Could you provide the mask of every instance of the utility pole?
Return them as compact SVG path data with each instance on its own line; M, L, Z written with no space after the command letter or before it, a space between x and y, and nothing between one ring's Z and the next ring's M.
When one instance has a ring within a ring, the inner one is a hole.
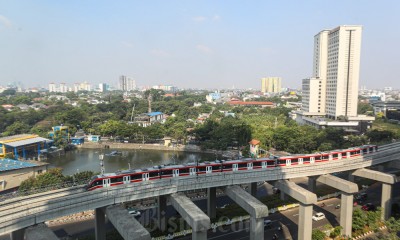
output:
M101 154L99 155L101 170L101 175L104 175L105 171L104 162L103 160L104 156L105 155Z

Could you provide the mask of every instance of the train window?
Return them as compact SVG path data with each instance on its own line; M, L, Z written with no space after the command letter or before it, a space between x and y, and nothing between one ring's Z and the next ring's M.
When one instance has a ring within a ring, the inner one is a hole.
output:
M142 175L140 174L134 174L136 175L131 175L131 180L135 180L143 178L142 177Z
M333 156L333 158L338 158L338 153L334 153Z
M212 165L212 170L220 170L221 168L221 166L219 165L214 165L213 167Z
M149 177L158 177L159 176L159 172L157 171L153 171L155 172L149 172Z
M123 182L121 181L123 181L122 177L118 177L116 178L111 178L111 183Z
M171 170L169 169L165 170L162 170L161 174L164 175L171 175L172 173L172 168Z
M321 160L321 156L320 155L316 155L318 156L315 156L315 160Z
M239 163L238 166L240 168L247 168L247 163Z
M102 185L102 180L98 180L94 182L93 185L95 186Z
M189 173L189 168L182 168L178 170L181 172L179 173Z
M298 159L297 158L294 158L292 159L291 160L292 165L294 163L298 163Z
M253 162L253 167L257 167L261 166L261 163L263 162L256 161L258 162Z
M197 167L199 173L200 172L205 172L206 171L206 167Z
M275 161L267 161L267 165L270 166L275 166Z
M225 164L227 165L223 165L223 169L231 169L232 167L232 165L230 164Z

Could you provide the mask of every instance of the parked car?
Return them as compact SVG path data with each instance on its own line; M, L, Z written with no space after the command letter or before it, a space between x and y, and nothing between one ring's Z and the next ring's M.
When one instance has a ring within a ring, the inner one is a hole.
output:
M268 219L265 219L264 222L264 227L267 228L271 228L272 225L272 221Z
M141 214L142 213L138 210L134 208L129 208L127 209L129 214L133 215L135 217L139 217Z
M358 200L363 200L367 199L367 195L368 197L367 193L363 192L364 193L360 193L356 195L355 194L355 199Z
M371 203L366 203L368 204L363 205L361 209L365 211L374 211L376 210L376 206Z
M316 213L316 214L312 216L312 218L314 221L318 221L324 219L325 219L325 217L324 213L320 212Z

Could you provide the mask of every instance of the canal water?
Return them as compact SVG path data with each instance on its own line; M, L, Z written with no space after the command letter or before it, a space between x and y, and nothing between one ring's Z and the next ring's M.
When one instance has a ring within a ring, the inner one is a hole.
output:
M87 171L100 172L100 154L104 155L103 159L106 172L114 172L118 170L133 168L141 168L150 167L155 165L168 164L177 164L193 162L211 161L217 158L221 160L221 156L216 156L215 154L203 153L178 152L170 151L138 150L118 150L119 154L112 156L106 156L114 150L94 149L78 149L76 150L70 151L63 155L49 158L46 162L50 163L52 167L58 167L63 169L63 175L71 175L80 171Z

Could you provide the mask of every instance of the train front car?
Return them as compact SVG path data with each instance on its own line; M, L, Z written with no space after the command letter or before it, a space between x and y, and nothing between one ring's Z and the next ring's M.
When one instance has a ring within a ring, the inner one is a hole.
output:
M104 187L102 185L102 181L99 177L101 176L97 175L95 177L94 175L86 186L85 184L85 189L88 191L94 190L95 189Z

